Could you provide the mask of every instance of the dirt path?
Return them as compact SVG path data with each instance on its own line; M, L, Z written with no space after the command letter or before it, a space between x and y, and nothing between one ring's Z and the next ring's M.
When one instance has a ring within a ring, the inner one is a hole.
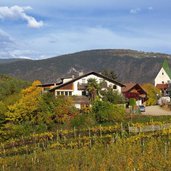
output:
M153 116L157 115L155 116L164 115L171 115L171 111L168 111L163 109L159 106L147 106L146 109L146 111L141 113L144 115L155 115Z

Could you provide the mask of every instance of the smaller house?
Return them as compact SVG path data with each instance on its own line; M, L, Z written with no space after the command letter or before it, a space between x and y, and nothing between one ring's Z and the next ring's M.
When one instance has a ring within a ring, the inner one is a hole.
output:
M90 101L87 89L88 80L92 78L95 79L98 83L102 83L102 89L106 89L108 87L113 88L113 90L118 91L120 94L121 92L121 88L125 86L121 83L111 79L101 74L94 72L90 72L86 74L84 74L75 78L72 78L65 81L63 78L61 83L56 85L49 89L49 91L53 93L56 97L59 96L63 95L64 96L72 96L75 106L76 107L80 109L85 106L89 105L90 103ZM44 86L43 84L42 87Z
M139 84L135 83L126 83L125 85L124 83L125 87L122 87L122 92L126 99L128 100L132 98L136 99L136 104L138 105L142 105L147 99L147 94Z
M37 86L42 88L42 92L45 93L43 92L47 92L52 88L56 86L61 84L63 82L59 82L55 83L48 83L39 85Z
M42 92L45 93L43 92L47 92L51 89L57 86L65 83L73 79L74 78L74 74L72 77L69 77L57 79L58 80L54 83L48 83L39 85L37 86L42 88Z
M166 58L163 62L162 66L155 79L155 86L159 89L160 89L161 92L163 96L168 96L168 88L170 87L171 79L171 71L169 66L168 61Z
M162 66L157 75L155 78L154 83L155 81L155 86L157 86L159 84L166 84L170 83L171 79L171 71L169 66L168 61L166 58L163 62Z

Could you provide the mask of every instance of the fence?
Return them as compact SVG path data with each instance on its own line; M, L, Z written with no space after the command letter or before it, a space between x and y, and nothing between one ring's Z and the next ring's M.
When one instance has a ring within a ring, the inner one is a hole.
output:
M166 129L170 129L171 127L171 123L165 123L167 124L157 125L150 125L139 127L128 127L129 133L142 133L145 132L143 133L147 132L160 131Z

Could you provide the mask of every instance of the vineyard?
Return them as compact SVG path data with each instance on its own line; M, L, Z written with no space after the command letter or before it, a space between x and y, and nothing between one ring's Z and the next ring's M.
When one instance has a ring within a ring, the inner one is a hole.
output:
M34 134L28 137L22 137L19 139L13 139L0 144L0 170L77 170L167 170L171 170L171 164L170 160L171 154L171 124L167 123L154 122L141 124L139 123L128 125L117 124L112 126L100 126L83 129L62 130L58 130L55 132L48 132L40 134Z
M52 93L42 93L41 87L36 86L42 84L38 81L34 81L30 87L22 89L25 85L19 87L17 82L15 87L12 81L8 82L4 79L4 83L0 86L5 88L0 91L0 95L4 94L0 103L0 171L73 171L103 171L107 170L112 171L150 171L163 170L167 171L171 170L171 164L170 160L171 156L171 116L144 116L140 114L135 115L127 113L122 105L126 103L121 95L110 89L104 92L103 99L97 98L92 101L92 107L87 107L79 110L74 107L72 99L65 97L55 98ZM99 87L95 79L89 90L94 90Z

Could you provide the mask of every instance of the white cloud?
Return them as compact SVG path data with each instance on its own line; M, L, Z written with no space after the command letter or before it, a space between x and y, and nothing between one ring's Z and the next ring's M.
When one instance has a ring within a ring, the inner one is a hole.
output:
M147 29L142 31L142 29L134 30L134 28L129 28L133 30L132 31L131 35L118 32L107 28L99 27L83 27L76 30L75 29L55 30L48 31L46 34L37 36L31 36L21 40L20 38L14 40L14 42L11 42L12 39L10 35L0 30L0 46L3 35L4 37L3 39L6 44L3 44L4 49L0 47L0 58L5 58L9 57L14 58L27 58L38 59L56 56L57 55L65 54L79 51L83 50L96 49L114 49L116 48L121 49L125 48L126 49L133 49L149 51L159 51L163 52L171 47L171 43L170 42L171 36L168 37L170 30L163 32L163 30L157 31Z
M13 40L10 36L11 35L9 35L4 31L0 29L0 49L6 50L7 48L11 47L15 44Z
M143 11L147 11L145 10L152 11L154 8L151 6L144 8L133 8L130 10L130 14L137 14Z
M38 28L43 26L43 21L38 21L33 17L27 14L26 13L27 10L31 10L32 8L29 6L23 7L15 5L15 6L10 7L4 6L5 7L0 7L0 18L3 19L9 18L10 19L22 19L26 21L27 21L28 26L32 28Z
M12 50L15 49L15 42L9 34L4 31L0 29L0 58L7 58L12 56L8 53Z
M42 36L30 39L29 42L32 42L31 49L35 51L38 49L39 54L33 55L39 58L52 57L57 55L70 53L84 50L95 49L121 49L125 48L126 49L130 49L150 51L163 51L163 47L168 48L171 46L171 44L168 40L171 38L169 37L166 38L166 35L159 32L156 32L153 36L154 30L148 31L143 33L143 35L139 34L140 35L130 35L119 33L110 29L107 28L97 27L92 28L88 27L89 28L84 28L77 30L57 30ZM137 32L141 33L142 31L141 29L136 31L134 29L133 32ZM44 57L42 56L40 55L44 55ZM47 48L42 48L45 47Z
M33 56L30 54L34 53L29 50L23 50L21 45L18 42L17 44L17 40L13 39L8 33L1 29L0 30L0 58L29 58L29 56ZM21 49L18 49L19 48Z
M33 28L37 28L42 27L44 23L42 22L44 21L38 21L40 22L36 21L36 19L34 17L26 15L27 14L23 14L23 18L27 20L28 24L29 27Z
M153 6L154 10L159 8L160 10L170 6L171 2L170 0L164 0L165 3L163 3L163 0L50 0L46 1L38 0L11 0L0 0L0 6L12 6L16 4L20 6L27 6L28 4L35 9L36 9L36 13L47 17L48 16L59 16L55 13L57 13L60 11L66 10L73 11L78 10L78 12L86 10L84 11L88 12L87 11L105 10L107 11L112 10L121 10L130 11L130 9L135 9L138 7L142 9L147 9L147 7Z
M136 9L131 9L130 12L132 14L136 14L140 12L142 10L139 8L134 8Z
M31 50L19 49L15 49L10 51L9 52L9 57L12 58L18 58L31 59L32 55L33 54L35 53Z

